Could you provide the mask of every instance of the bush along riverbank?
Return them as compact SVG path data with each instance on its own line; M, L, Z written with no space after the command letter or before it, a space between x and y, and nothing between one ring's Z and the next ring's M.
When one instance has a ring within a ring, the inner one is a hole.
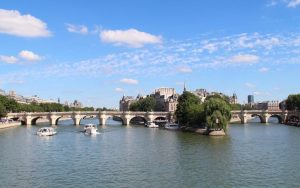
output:
M229 122L231 118L231 108L229 103L223 97L219 95L215 95L207 97L205 101L201 103L200 99L190 92L184 91L182 95L179 97L178 102L177 109L175 113L178 121L182 127L182 131L193 132L205 135L214 136L222 136L226 135L226 129Z

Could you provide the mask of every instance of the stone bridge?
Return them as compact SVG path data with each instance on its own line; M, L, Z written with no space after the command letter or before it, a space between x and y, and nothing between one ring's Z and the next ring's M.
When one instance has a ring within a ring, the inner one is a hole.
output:
M254 118L255 117L259 117L262 124L263 123L267 123L270 117L275 117L277 118L279 123L283 124L287 122L290 118L296 118L300 119L300 112L298 111L292 111L272 110L243 110L241 111L231 111L232 115L231 121L229 122L239 122L243 124L247 123L248 121L249 120Z
M72 119L75 125L79 125L81 120L88 117L91 118L91 117L99 119L99 125L105 125L108 118L119 118L122 122L123 125L129 125L132 119L138 117L143 118L144 121L153 121L157 119L162 119L170 121L174 121L174 114L169 112L143 112L123 111L125 112L117 111L77 111L75 112L45 112L23 113L8 113L7 118L21 121L23 125L31 126L29 125L35 125L38 119L47 119L50 123L50 125L54 126L58 125L59 119L63 118L67 118Z

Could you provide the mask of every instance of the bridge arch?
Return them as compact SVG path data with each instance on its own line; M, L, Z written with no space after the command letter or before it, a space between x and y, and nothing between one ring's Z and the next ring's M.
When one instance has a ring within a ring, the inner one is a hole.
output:
M15 118L10 118L11 120L16 121L20 121L21 123L21 125L26 125L26 121L24 117L13 117Z
M47 119L50 124L51 120L47 117L39 116L34 118L31 120L31 125L36 125L37 124L37 120L40 119Z
M107 120L110 120L108 119L113 120L119 122L121 122L121 125L125 125L125 121L126 122L123 117L122 117L118 115L109 115L111 116L106 116L106 117L105 119L101 119L100 117L100 124L103 125L107 125L107 124L111 125L115 125L115 124L107 123ZM120 124L118 123L116 124L118 125Z
M282 116L281 116L277 114L271 114L271 115L268 119L268 123L271 117L272 118L277 118L278 122L278 123L282 124L284 120L283 120Z
M141 116L133 116L135 117L131 117L129 121L130 124L145 125L145 122L146 124L149 120L145 117Z
M55 125L59 125L59 120L63 118L67 119L72 120L75 125L75 122L73 118L68 116L61 116L57 118L56 117L55 124Z
M265 123L265 120L263 116L259 114L252 114L251 117L258 117L260 119L260 123ZM251 123L251 121L248 121L248 123Z

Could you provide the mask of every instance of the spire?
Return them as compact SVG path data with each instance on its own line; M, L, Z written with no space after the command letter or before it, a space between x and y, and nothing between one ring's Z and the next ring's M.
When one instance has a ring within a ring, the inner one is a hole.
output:
M184 90L182 91L186 92L186 85L184 80Z

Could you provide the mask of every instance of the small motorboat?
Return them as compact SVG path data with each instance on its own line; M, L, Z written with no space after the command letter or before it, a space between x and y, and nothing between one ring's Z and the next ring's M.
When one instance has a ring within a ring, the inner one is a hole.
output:
M176 130L180 129L179 125L175 123L165 123L167 124L163 127L166 129L172 130Z
M147 122L146 126L149 128L159 128L159 125L158 125L153 122Z
M37 132L37 135L42 136L52 136L56 134L57 133L54 128L50 127L42 127L44 128L40 128Z
M96 125L94 124L86 124L84 127L84 131L83 132L88 135L91 135L100 134L96 131L98 130Z

